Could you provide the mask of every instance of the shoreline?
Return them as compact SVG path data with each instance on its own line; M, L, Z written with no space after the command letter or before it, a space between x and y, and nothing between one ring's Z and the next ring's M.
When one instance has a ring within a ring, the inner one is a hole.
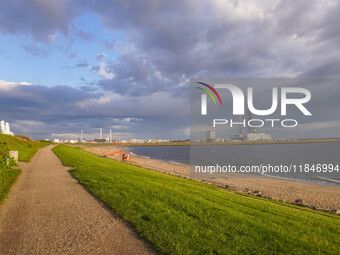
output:
M182 164L168 162L131 154L131 159L130 164L136 165L145 168L185 178L208 183L213 184L217 186L252 195L278 200L289 203L296 204L314 209L332 212L340 209L340 188L290 180L286 180L268 177L261 177L243 178L239 176L231 176L228 178L217 178L213 179L209 178L201 179L195 179L190 176L190 166ZM110 147L104 146L106 147L83 147L87 151L102 156L115 152L122 151L122 147L114 146ZM121 161L121 156L119 155L107 157L109 158Z
M128 147L151 146L220 146L243 145L259 145L282 144L293 144L316 143L329 143L340 142L340 138L321 138L319 139L302 139L280 140L258 141L238 141L216 142L175 142L153 143L92 143L94 142L79 143L75 144L78 145L88 147Z

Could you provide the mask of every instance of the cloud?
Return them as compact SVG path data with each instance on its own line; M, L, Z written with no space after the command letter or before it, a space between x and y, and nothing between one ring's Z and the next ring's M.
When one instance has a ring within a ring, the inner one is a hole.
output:
M122 125L113 125L109 126L110 129L121 130L129 129L127 128L129 127Z
M110 80L114 78L115 75L111 72L109 71L107 71L106 67L106 63L102 62L100 62L98 73L98 74L107 79L111 79Z
M52 133L51 135L52 137L65 138L65 137L70 138L76 139L79 138L79 133Z
M33 1L18 0L14 1L10 0L1 0L0 25L0 29L5 33L14 35L17 34L22 34L33 37L35 39L46 43L54 38L57 32L68 36L71 27L71 23L74 18L82 13L82 7L85 1L79 0L70 1L64 0L53 1L43 0L31 0Z
M94 72L101 76L102 77L106 79L111 80L115 77L115 75L112 71L111 69L113 69L107 67L105 62L101 62L100 61L99 66L89 66L89 69Z
M96 58L98 61L102 61L102 59L106 56L108 55L105 53L100 53L102 54L98 54L97 53Z
M187 77L194 76L209 76L288 77L292 77L305 73L313 72L313 69L323 72L322 67L328 64L329 54L336 54L338 31L335 23L340 19L337 15L339 8L339 2L329 1L268 1L202 1L198 2L189 0L173 3L158 1L145 0L133 5L130 1L102 1L92 7L102 19L105 26L113 30L124 29L125 33L124 43L130 45L125 53L123 48L123 55L119 61L120 66L124 66L122 74L128 73L129 69L133 74L134 67L131 63L131 58L135 60L143 59L143 77L151 76L155 68L165 77L180 76L184 73ZM327 69L325 75L336 74L337 69ZM111 42L117 50L119 42ZM329 45L333 50L322 51ZM140 71L132 77L140 78ZM312 61L316 59L321 59L321 61ZM117 72L118 78L121 72ZM321 40L324 44L320 45Z
M60 68L62 69L73 69L78 68L89 67L89 65L86 59L82 60L78 60L76 64L74 65L65 65Z
M152 137L153 133L157 133L159 137L169 138L176 137L171 134L171 130L179 125L187 125L187 119L188 111L187 102L182 98L178 98L170 93L158 92L147 96L125 97L111 92L96 92L63 86L48 87L37 85L24 86L12 86L7 89L0 87L0 107L2 110L2 118L11 123L13 132L28 135L39 139L54 136L51 134L65 134L80 133L81 128L88 134L92 133L95 134L97 128L101 127L107 130L111 128L123 133L126 138L131 138L135 137L139 138ZM183 138L184 134L177 134L179 136Z
M87 60L80 60L82 61L78 61L78 64L77 62L76 67L88 67L88 63Z
M23 44L21 45L24 50L30 54L34 56L46 56L50 54L51 49L46 48L48 47L33 45L35 44L31 44L27 45Z
M99 64L89 66L86 60L78 61L77 67L88 67L90 71L98 74L97 86L88 86L83 88L32 86L17 86L6 90L0 97L0 105L19 118L37 121L41 119L44 123L58 123L55 132L62 134L76 131L83 125L88 125L89 130L103 126L107 127L121 124L125 118L139 118L126 133L145 135L155 132L164 134L168 132L182 137L186 135L189 119L189 78L194 77L312 77L339 76L340 66L339 1L326 0L320 1L301 0L297 1L248 0L240 1L207 0L197 1L193 0L173 1L142 0L138 1L104 0L99 1L81 0L68 1L64 0L54 1L41 0L25 1L3 0L0 15L0 30L5 34L29 36L42 44L25 44L24 49L34 55L43 56L51 41L62 36L66 38L81 38L85 40L100 40L84 28L80 29L73 24L75 18L85 13L97 15L108 33L117 32L122 34L121 38L103 39L103 47L117 54L113 61L105 57L105 52L95 56ZM334 112L338 106L330 107L329 103L334 101L338 92L334 91L334 98L322 97L325 86L319 89L315 88L315 93L328 102L313 98L313 112L322 120L323 105ZM100 52L104 49L98 49L94 52ZM83 73L77 76L86 77Z
M106 93L97 98L92 98L77 102L77 106L81 108L86 108L100 105L104 105L110 103L116 99L122 98L120 97L122 96L112 93Z
M78 29L80 30L76 30L75 28L75 33L74 31L75 35L76 35L80 38L84 40L91 41L95 39L95 35L89 32L85 32L85 31Z
M0 80L0 89L4 90L8 90L14 88L14 87L23 85L26 86L31 85L31 83L25 82L10 82L2 80Z

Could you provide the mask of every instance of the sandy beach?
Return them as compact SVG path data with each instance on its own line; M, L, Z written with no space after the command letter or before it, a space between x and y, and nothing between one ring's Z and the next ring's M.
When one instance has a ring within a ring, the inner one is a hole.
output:
M292 181L261 177L262 178L249 178L231 177L229 178L205 179L201 179L197 181L202 181L223 187L227 187L234 190L246 193L283 201L289 203L293 203L297 200L301 200L300 203L314 209L330 211L335 211L340 209L340 188L319 185ZM152 159L142 157L135 155L131 155L131 159L130 164L138 165L144 168L155 170L165 173L174 175L186 178L190 178L190 166L178 164ZM86 147L85 150L101 156L120 151L124 151L124 147L110 146L105 147ZM108 157L117 160L121 160L121 155L117 155Z

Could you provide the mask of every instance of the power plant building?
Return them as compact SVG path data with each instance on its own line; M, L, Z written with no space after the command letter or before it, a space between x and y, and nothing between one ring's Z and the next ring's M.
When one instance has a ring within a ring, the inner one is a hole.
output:
M214 141L216 138L216 131L207 131L207 136L206 141L209 142Z
M271 136L270 134L260 133L248 133L247 136L247 140L250 141L266 141L271 140Z

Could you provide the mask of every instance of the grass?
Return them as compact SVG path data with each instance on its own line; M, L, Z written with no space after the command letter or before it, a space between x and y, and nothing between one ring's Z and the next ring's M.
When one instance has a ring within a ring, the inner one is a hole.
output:
M5 160L8 156L8 151L11 150L15 150L19 151L19 161L25 162L29 162L32 157L34 156L38 149L39 149L47 145L47 143L46 142L38 141L29 141L20 139L16 137L11 136L2 134L0 134L0 160Z
M149 241L158 252L162 254L291 254L339 254L340 240L340 220L338 216L324 213L275 201L227 191L215 186L161 173L100 157L85 151L80 148L62 145L58 145L53 150L63 163L74 168L71 172L79 181L84 186L118 215L130 223L142 237Z
M34 156L38 149L43 147L47 144L43 142L31 141L23 140L16 137L11 136L2 134L0 134L0 205L7 195L10 190L11 186L13 185L20 174L21 170L17 169L13 169L6 166L6 161L9 156L8 151L11 150L19 150L19 161L28 162ZM9 163L14 164L13 159Z
M12 169L8 167L0 165L0 205L6 197L11 187L15 182L18 176L20 175L21 171L22 170Z

